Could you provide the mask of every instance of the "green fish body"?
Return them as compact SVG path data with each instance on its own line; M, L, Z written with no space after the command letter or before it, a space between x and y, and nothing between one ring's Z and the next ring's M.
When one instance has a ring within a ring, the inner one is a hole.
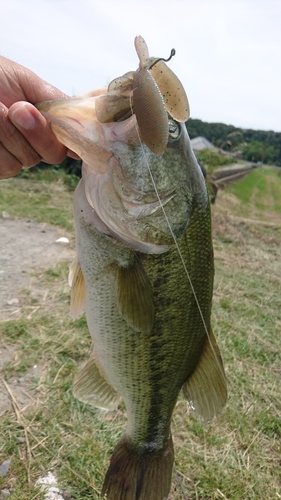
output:
M84 159L82 178L75 191L74 204L77 256L70 273L71 290L71 312L75 318L85 306L88 327L93 340L93 352L88 362L83 366L74 383L74 395L82 401L112 411L122 398L126 406L128 419L126 432L114 449L109 468L106 474L102 492L110 500L162 500L169 495L174 455L170 426L173 412L179 393L182 388L190 408L202 422L207 422L220 412L226 401L226 388L224 371L218 347L212 333L210 322L214 272L210 209L205 181L191 148L185 125L168 118L168 142L162 155L156 153L140 139L135 115L116 123L100 123L94 114L99 97L95 96L93 106L86 98L48 103L40 107L50 119L54 130L60 140ZM91 112L85 119L85 113L91 106ZM77 129L77 111L79 107L79 124Z
M191 150L185 125L179 125L182 137L168 145L161 159L142 146L127 148L115 146L115 150L126 177L142 195L154 195L146 160L150 166L155 183L161 192L172 192L173 196L164 207L171 228L177 239L179 249L188 271L189 279L185 274L182 262L161 208L143 217L139 233L144 234L144 224L147 229L146 238L147 252L130 248L100 229L85 194L85 182L83 178L75 194L74 207L78 260L85 283L85 309L94 347L93 355L75 381L74 393L81 401L112 410L118 403L120 394L125 403L128 417L127 431L114 452L103 490L112 499L163 499L169 493L173 460L173 451L170 429L172 413L182 387L191 408L202 421L209 421L224 405L226 394L224 376L220 356L211 331L210 322L214 270L209 201L204 179ZM149 245L155 243L164 249L163 253L149 253ZM141 483L143 488L142 496L136 496ZM153 466L157 472L156 477L150 477ZM161 480L157 481L161 467L163 472Z

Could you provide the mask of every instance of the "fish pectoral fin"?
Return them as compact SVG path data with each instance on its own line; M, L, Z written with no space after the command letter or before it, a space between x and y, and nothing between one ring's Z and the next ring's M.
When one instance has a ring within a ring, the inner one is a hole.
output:
M183 393L188 402L190 408L194 413L198 420L204 423L211 421L214 416L219 414L225 404L227 397L226 377L224 371L223 364L218 346L212 332L210 333L196 368L192 374L188 379L183 386Z
M70 314L73 319L77 318L80 313L84 307L85 303L85 286L84 277L79 263L77 257L76 257L70 266L68 280L71 287L70 300Z
M154 320L154 307L152 289L150 282L140 260L136 253L133 265L127 268L118 265L116 281L116 292L117 306L120 313L124 320L137 332L149 333L152 328Z
M111 411L117 408L121 398L105 379L96 363L94 353L92 353L90 359L85 363L80 371L76 376L74 380L73 391L73 395L82 402L105 410Z

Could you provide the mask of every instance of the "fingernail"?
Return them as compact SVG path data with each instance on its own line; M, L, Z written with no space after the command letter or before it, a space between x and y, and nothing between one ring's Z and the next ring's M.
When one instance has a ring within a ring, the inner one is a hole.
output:
M14 125L29 131L30 130L36 127L36 121L34 117L30 111L27 105L23 104L23 105L19 107L12 111L10 118Z

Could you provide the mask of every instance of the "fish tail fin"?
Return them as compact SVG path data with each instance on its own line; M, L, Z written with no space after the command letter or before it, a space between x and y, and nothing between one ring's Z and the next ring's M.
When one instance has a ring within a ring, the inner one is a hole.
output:
M164 447L156 451L140 451L133 446L128 437L124 436L116 446L113 452L108 470L106 474L102 490L102 496L106 495L107 500L163 500L167 498L171 487L171 479L174 457L172 437L171 436Z

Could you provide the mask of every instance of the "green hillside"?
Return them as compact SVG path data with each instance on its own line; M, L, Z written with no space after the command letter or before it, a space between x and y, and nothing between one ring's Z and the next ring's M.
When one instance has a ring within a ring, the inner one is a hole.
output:
M251 129L244 129L221 123L210 123L197 119L190 118L186 123L186 126L191 139L200 136L204 136L216 146L226 151L234 152L241 151L243 154L243 159L247 161L256 162L281 166L281 132L255 130Z
M274 169L264 168L260 167L252 172L246 177L229 188L229 191L233 193L243 204L250 204L258 209L267 211L269 207L276 212L281 213L281 171L279 172Z
M231 204L231 212L236 215L242 215L247 217L255 215L261 219L270 221L272 217L277 218L281 213L281 170L279 173L278 169L266 167L259 167L251 172L250 174L236 183L229 187L223 192L224 196L220 193L220 197L224 198L228 195L235 196L236 202Z

